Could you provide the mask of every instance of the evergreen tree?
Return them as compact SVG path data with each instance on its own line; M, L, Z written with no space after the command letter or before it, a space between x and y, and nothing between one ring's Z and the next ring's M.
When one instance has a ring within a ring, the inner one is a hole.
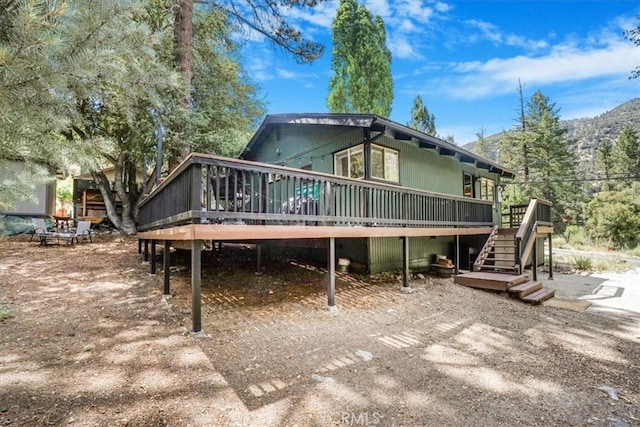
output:
M613 146L609 140L603 140L598 151L598 155L597 162L599 167L605 178L605 181L603 185L603 191L611 191L611 177L615 170L616 166L616 161L614 155L614 150Z
M640 24L636 28L629 30L625 31L625 36L629 41L633 42L636 46L640 46ZM632 72L630 79L632 79L640 77L640 66L638 66ZM640 20L640 14L636 19Z
M631 182L640 178L640 140L634 129L627 123L623 129L617 141L615 151L615 156L618 166L618 172L628 177L629 181L626 182Z
M474 152L488 159L495 159L495 155L492 151L490 146L490 142L485 136L485 130L483 126L476 134L477 139L473 147L473 152Z
M300 62L305 63L313 61L322 55L324 48L321 44L303 39L301 32L286 22L287 10L296 7L313 7L320 1L316 0L289 0L285 2L274 0L263 0L247 2L236 0L150 0L154 7L161 7L173 13L173 65L179 71L182 78L182 95L179 102L188 115L192 104L192 80L195 76L193 44L194 30L194 3L199 3L199 7L210 12L221 13L240 26L248 28L263 35L285 51L291 54ZM170 169L176 166L179 162L191 149L191 135L188 128L181 128L179 138L181 143L170 152Z
M436 136L435 116L429 112L428 108L423 103L421 95L417 95L414 101L411 111L411 121L406 125L412 128L420 131L432 136Z
M560 231L564 229L563 217L572 217L582 210L583 193L577 181L575 154L570 150L571 142L566 139L566 130L559 127L560 115L554 103L550 103L548 98L538 90L526 104L526 110L522 110L525 114L519 118L517 129L505 133L501 141L501 159L511 168L523 175L514 184L523 186L523 193L530 198L542 198L554 204L553 213L554 226ZM505 199L507 206L512 201Z
M386 46L386 33L382 19L378 15L374 18L364 5L358 5L357 0L341 0L332 27L333 44L332 69L334 73L330 80L327 107L332 112L343 112L373 113L386 117L390 116L393 97L393 84L390 68L392 55Z
M24 163L25 169L17 174L4 174L0 187L0 211L10 210L18 200L28 200L32 194L34 185L51 179L51 173L43 163L63 170L67 162L67 150L58 132L68 125L68 100L54 95L51 89L64 86L65 74L69 73L81 52L52 60L53 55L64 47L62 41L58 36L63 26L62 16L68 8L68 2L33 1L23 2L12 0L0 0L0 169L6 171L11 170L10 160L19 160Z

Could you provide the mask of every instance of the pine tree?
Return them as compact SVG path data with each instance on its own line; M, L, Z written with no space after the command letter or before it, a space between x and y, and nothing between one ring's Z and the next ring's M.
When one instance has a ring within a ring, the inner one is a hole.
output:
M597 162L599 167L601 171L604 175L605 179L603 186L603 191L611 191L611 177L615 170L616 166L616 161L614 155L614 148L609 140L603 140L598 151L598 155Z
M414 101L411 111L411 121L406 125L412 128L420 131L432 136L436 136L435 116L429 112L428 108L423 103L421 95L417 95Z
M530 198L541 198L549 201L554 205L553 214L554 226L561 231L564 227L562 216L573 216L582 209L583 193L577 182L575 154L570 149L572 142L566 139L566 130L559 127L560 116L555 104L549 102L549 98L537 91L520 111L517 128L505 133L501 141L500 160L520 174L521 178L516 180L515 185L522 186L523 194ZM505 204L522 202L507 200Z
M386 117L390 116L393 97L393 85L390 68L391 54L386 45L386 33L382 19L378 15L374 18L364 5L358 5L357 0L341 0L332 26L333 44L332 69L334 73L330 80L327 107L332 112L343 112L373 113Z
M527 125L535 137L530 148L530 174L533 181L531 195L541 197L553 203L554 207L554 224L559 230L563 230L562 216L574 216L568 212L579 211L580 204L584 202L581 189L577 181L576 167L577 161L574 152L570 150L571 141L566 140L566 129L560 128L559 123L560 119L559 112L554 103L549 103L549 99L538 90L527 104L528 112L526 119Z
M615 149L615 155L618 165L618 171L622 174L628 177L627 183L640 179L640 140L634 129L628 124L626 124L621 133L617 141Z
M208 0L154 0L154 4L167 10L173 11L173 66L179 70L182 80L182 95L180 99L182 108L189 114L192 101L192 80L194 76L194 55L192 46L194 33L194 3L199 3L203 11L207 5L209 12L221 13L241 27L245 27L264 36L285 51L293 55L295 59L302 63L311 62L320 57L324 50L324 46L318 43L304 39L300 31L286 22L286 9L297 7L312 7L317 4L317 0L289 0L285 2L273 0L263 0L248 2L233 0L222 0L218 1ZM180 134L181 144L172 150L170 160L170 169L174 168L185 155L192 149L190 145L191 137L187 128L182 128Z

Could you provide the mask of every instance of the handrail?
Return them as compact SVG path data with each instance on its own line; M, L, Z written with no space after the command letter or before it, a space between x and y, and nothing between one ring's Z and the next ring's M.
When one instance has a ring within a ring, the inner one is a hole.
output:
M483 261L483 256L486 256L486 252L488 252L490 248L494 243L493 239L494 237L497 233L500 227L496 226L495 225L492 231L485 242L484 246L483 246L474 262L474 267L477 266L481 265L484 260Z
M538 225L552 225L551 210L552 204L546 200L538 199L532 199L529 204L526 212L516 234L516 262L519 268L521 274L528 259L531 254L531 251L538 236L537 231Z
M386 183L348 178L324 173L235 159L192 153L156 188L139 203L140 229L145 230L187 223L230 221L275 225L305 222L327 225L442 227L492 226L492 202L404 187Z

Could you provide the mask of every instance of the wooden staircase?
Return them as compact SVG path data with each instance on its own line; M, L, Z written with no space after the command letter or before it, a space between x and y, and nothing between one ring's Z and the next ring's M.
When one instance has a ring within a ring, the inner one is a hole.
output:
M516 240L517 228L503 228L495 227L475 260L472 272L455 276L454 283L479 289L506 292L511 296L526 302L537 304L554 296L555 290L542 287L542 282L535 280L531 280L527 274L522 274L522 269L517 260L518 246Z
M495 227L486 242L476 259L473 266L473 271L500 272L507 272L516 273L520 271L519 265L516 264L516 255L517 247L515 237L517 229L513 228L503 228Z

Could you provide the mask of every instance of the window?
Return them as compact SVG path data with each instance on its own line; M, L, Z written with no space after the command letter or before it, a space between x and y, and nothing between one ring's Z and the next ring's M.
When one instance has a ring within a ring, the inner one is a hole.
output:
M472 198L475 196L474 187L473 177L471 174L465 173L463 175L463 196Z
M489 178L481 177L480 180L480 199L485 200L494 201L495 195L495 181Z
M380 179L390 181L399 182L399 165L398 152L394 150L376 145L371 145L371 174L372 178ZM364 146L360 145L353 148L340 152L335 155L335 174L355 178L364 178Z
M362 145L340 152L335 155L335 173L338 175L354 178L364 178L364 157L363 146Z

